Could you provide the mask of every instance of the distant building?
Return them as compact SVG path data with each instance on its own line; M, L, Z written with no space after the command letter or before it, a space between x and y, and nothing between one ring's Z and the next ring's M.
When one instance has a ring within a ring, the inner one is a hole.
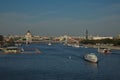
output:
M31 43L32 41L32 33L28 30L26 34L25 35L26 43Z
M113 37L103 37L99 36L95 36L91 38L94 40L98 40L107 39L113 39Z
M118 36L118 39L120 39L120 33Z
M88 40L88 30L86 29L85 35L85 39Z

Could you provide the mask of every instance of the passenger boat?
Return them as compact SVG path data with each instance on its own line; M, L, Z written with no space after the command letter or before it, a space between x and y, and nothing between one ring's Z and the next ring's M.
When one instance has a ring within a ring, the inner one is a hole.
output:
M101 53L106 53L104 54L108 53L111 53L111 50L107 48L98 48L98 52Z
M1 50L5 53L9 53L7 54L12 53L23 53L24 50L21 48L19 48L14 46L12 47L7 47L2 49L4 50Z
M97 56L93 53L88 53L90 54L86 54L84 57L84 59L90 62L97 63L98 61L98 60Z

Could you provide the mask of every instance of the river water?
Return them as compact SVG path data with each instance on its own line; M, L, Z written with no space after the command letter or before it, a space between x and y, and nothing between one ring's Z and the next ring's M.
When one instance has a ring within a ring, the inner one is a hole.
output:
M91 48L87 48L81 47L83 48L77 48L65 46L61 44L53 44L50 46L49 46L46 44L31 44L29 45L24 45L20 46L23 47L27 52L28 48L30 52L30 49L32 53L33 50L32 49L38 49L42 52L39 54L34 53L28 54L0 54L0 80L120 80L120 51L118 50L114 50L112 51L113 53L107 55L103 54L97 53L97 49ZM88 62L83 59L83 55L87 54L85 53L95 53L98 57L99 61L97 64Z

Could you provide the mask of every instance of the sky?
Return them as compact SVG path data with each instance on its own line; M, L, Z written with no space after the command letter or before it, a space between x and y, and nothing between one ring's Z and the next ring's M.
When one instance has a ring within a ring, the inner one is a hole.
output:
M104 36L118 36L116 35L120 34L120 0L0 0L0 34L5 35L23 35L29 30L31 31L33 35L37 35L57 36L65 35L78 36L84 36L85 34L86 28L88 31L89 35L97 36L95 35Z

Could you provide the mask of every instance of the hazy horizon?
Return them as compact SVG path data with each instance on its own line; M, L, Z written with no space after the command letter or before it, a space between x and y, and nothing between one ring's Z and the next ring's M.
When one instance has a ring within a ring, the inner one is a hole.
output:
M89 35L111 36L116 36L119 34L120 34L120 1L118 0L0 0L0 34L6 35L10 34L23 35L29 30L35 35L44 35L57 36L66 34L69 35L78 36L82 36L85 34L85 30L87 29L89 33Z

